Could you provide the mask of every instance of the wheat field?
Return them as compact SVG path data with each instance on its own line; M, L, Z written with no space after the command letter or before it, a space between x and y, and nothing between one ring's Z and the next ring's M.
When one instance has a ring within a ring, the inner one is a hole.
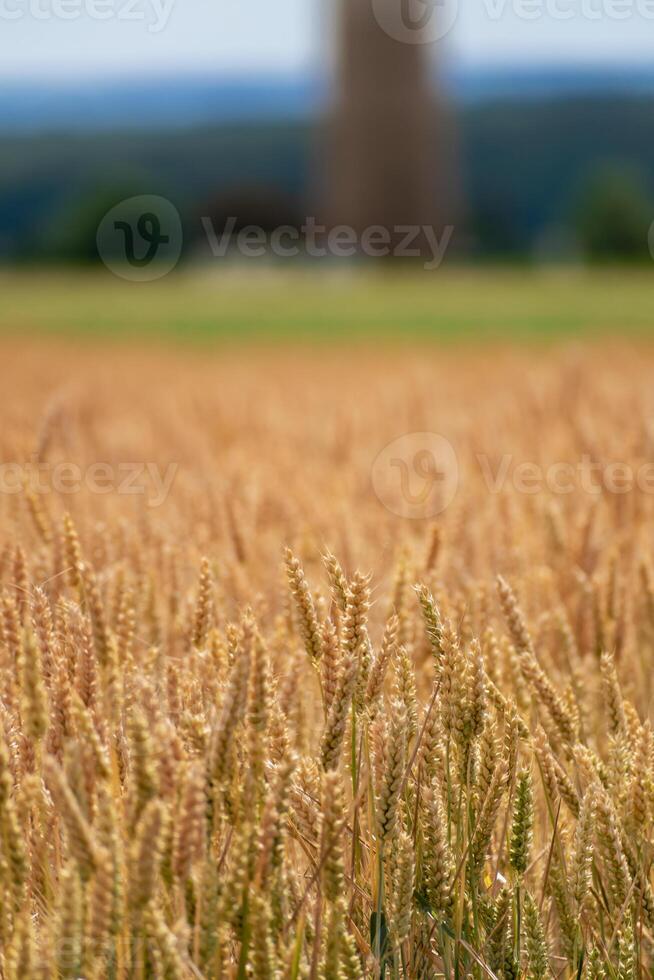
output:
M2 978L257 978L637 978L654 970L652 659L654 655L654 350L614 343L548 347L403 350L364 346L209 352L4 340L0 486L0 959ZM446 438L455 456L456 479L446 484L415 455L416 433Z

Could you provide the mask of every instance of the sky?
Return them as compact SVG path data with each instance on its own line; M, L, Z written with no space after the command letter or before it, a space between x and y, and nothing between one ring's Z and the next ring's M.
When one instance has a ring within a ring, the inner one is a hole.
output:
M60 78L204 71L234 74L295 73L326 64L335 0L0 0L0 75L6 78ZM434 57L472 66L559 63L573 65L605 63L651 63L654 50L654 0L410 0L414 3L448 3L447 18L453 25L446 38L430 46ZM370 3L376 0L347 0Z

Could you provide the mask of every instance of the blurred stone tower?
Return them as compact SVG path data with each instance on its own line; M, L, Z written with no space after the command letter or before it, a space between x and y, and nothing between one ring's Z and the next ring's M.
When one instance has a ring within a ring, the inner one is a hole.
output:
M397 225L431 225L439 231L447 224L456 224L454 203L455 191L451 122L435 94L428 55L434 46L397 40L381 24L391 24L400 16L407 16L408 4L417 0L340 0L340 11L335 112L332 121L329 184L330 223L352 225L359 233L376 224L392 230ZM424 12L424 0L418 0Z

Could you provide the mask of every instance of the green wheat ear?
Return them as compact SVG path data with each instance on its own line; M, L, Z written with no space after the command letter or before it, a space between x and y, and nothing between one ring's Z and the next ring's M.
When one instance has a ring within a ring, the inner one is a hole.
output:
M618 935L618 948L619 952L617 976L619 980L633 980L637 977L636 966L636 961L634 951L634 934L631 919L631 915L627 914Z
M585 963L583 976L585 980L599 980L605 976L601 955L597 947L593 947L589 952Z
M517 786L509 851L510 864L517 877L522 877L527 869L531 849L534 817L533 810L533 797L531 775L529 769L524 769L519 773Z
M548 975L549 967L549 952L546 937L538 908L531 895L526 893L524 899L524 914L526 943L529 962L528 971L529 980L543 980Z

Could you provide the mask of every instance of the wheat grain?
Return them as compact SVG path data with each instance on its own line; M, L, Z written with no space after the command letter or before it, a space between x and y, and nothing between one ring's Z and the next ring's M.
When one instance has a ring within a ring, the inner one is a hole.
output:
M410 416L429 427L433 409L457 410L463 445L511 452L516 462L534 446L542 463L574 458L592 444L599 458L642 462L650 360L625 357L631 380L598 348L572 387L563 353L545 353L523 373L519 354L498 354L493 377L471 357L433 386L431 365L400 360L411 383L376 354L380 399L360 364L345 370L359 399L357 421L346 425L343 386L326 354L315 386L284 364L221 367L175 363L170 382L187 424L181 433L155 396L164 355L117 373L110 396L99 382L81 406L75 432L52 430L48 459L73 451L88 460L141 452L180 461L179 483L161 508L124 494L86 494L41 496L29 486L0 500L0 970L10 980L39 978L260 977L353 980L446 977L633 977L653 971L654 740L650 716L654 630L650 494L521 494L512 486L490 495L468 450L458 453L461 479L456 499L435 523L397 519L370 491L369 460ZM8 384L4 450L17 455L30 438L21 407L40 397L20 368ZM145 410L123 426L115 415L116 391ZM507 390L521 411L506 412ZM70 371L53 353L53 371Z

